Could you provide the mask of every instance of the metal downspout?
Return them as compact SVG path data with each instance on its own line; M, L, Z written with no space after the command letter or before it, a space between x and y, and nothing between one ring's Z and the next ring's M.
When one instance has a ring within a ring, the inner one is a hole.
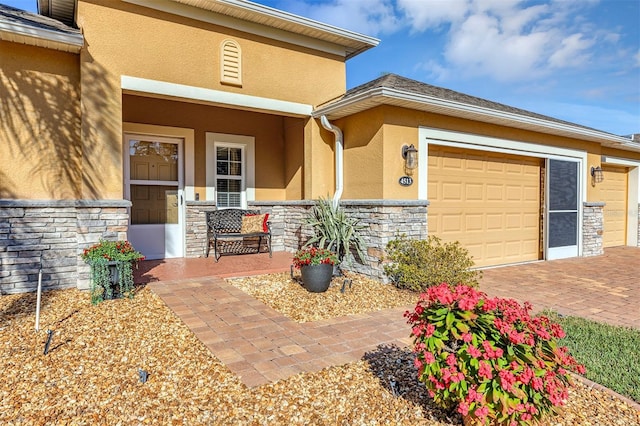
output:
M320 119L322 125L325 129L334 133L335 137L335 173L336 187L332 202L335 209L337 207L343 191L343 178L344 174L343 167L343 133L338 127L330 123L326 116L322 115Z

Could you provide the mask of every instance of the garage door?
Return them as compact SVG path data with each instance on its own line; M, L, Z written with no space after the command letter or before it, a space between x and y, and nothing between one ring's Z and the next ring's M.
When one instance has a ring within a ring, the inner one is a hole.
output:
M429 205L428 210L429 233L448 241L460 241L469 251L478 267L536 260L540 259L540 203L541 159L429 145L428 188Z
M602 199L606 204L604 208L604 222L603 243L604 247L609 247L626 245L627 216L627 185L628 173L627 168L608 165L603 165L604 182L599 183Z

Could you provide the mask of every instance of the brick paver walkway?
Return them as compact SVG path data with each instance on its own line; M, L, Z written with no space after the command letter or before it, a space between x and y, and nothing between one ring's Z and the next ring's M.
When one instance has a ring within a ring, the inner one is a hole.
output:
M394 343L400 346L409 344L407 325L403 319L404 309L394 309L309 323L296 323L233 286L218 278L202 278L168 282L151 283L151 287L211 351L219 359L247 385L251 387L282 379L301 372L317 371L328 366L348 363L362 358L365 352L383 343Z
M302 324L294 322L224 281L220 276L243 275L289 269L290 255L274 253L274 259L261 255L238 257L240 262L252 267L239 271L236 263L220 261L217 265L210 259L186 259L168 260L144 271L145 276L152 277L150 286L212 352L250 387L285 378L300 372L308 372L361 359L363 354L381 344L406 345L410 343L408 327L402 315L407 307ZM536 311L549 307L563 314L582 316L613 324L640 328L640 248L620 247L607 250L604 256L533 263L485 270L480 288L492 296L509 297L532 302Z

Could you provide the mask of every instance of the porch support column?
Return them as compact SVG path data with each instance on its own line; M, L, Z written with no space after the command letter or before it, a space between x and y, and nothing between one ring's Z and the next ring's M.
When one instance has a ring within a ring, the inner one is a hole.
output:
M309 200L321 197L328 198L333 194L335 186L334 179L335 172L333 142L333 134L327 130L322 130L315 119L309 119L305 125L304 160L304 199Z
M595 256L600 255L604 253L603 244L604 218L604 207L606 203L602 202L585 202L583 205L583 237L582 242L583 248L582 252L584 257Z

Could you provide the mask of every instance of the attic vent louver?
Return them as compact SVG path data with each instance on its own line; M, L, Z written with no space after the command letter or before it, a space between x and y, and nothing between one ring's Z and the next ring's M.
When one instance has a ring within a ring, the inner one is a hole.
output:
M221 45L221 82L225 84L229 84L238 86L242 86L242 72L241 49L238 43L232 40L224 40Z

